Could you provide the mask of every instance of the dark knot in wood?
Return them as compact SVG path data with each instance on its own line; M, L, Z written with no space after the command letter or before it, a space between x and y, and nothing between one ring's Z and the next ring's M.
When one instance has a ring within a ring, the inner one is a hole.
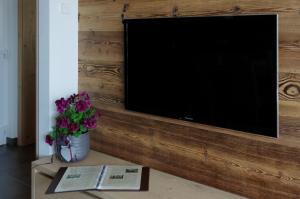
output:
M123 7L123 14L125 11L126 13L129 8L129 4L127 3L125 3Z
M176 6L173 7L172 16L174 17L178 16L178 7Z
M300 87L296 84L288 84L290 85L286 85L286 87L284 89L284 93L289 96L295 98L299 98L300 96Z
M241 11L241 8L238 6L234 6L233 9L234 12L237 13Z
M296 101L299 101L300 99L300 76L297 74L293 74L289 73L291 74L281 74L279 85L280 99Z

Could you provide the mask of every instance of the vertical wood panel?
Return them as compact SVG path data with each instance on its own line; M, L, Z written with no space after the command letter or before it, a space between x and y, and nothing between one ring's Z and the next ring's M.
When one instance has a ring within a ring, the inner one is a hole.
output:
M31 144L35 142L36 128L35 130L36 114L36 110L35 106L36 102L36 0L19 0L19 38L20 36L19 45L19 60L20 92L19 91L20 97L20 126L18 138L18 145L26 145Z

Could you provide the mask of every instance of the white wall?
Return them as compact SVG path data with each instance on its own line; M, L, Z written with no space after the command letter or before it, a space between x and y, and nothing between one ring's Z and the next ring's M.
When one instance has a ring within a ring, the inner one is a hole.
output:
M8 22L6 9L7 7L7 1L5 0L0 0L0 144L4 144L6 129L8 124L8 112L7 108L8 104L8 77L7 79L8 73L8 65L7 52L8 48L7 37L8 34L6 30L7 30Z
M18 125L18 0L0 0L0 144L4 144L6 136L12 138L17 137Z
M18 0L6 0L8 3L8 13L7 15L9 20L8 27L8 39L9 43L8 48L8 53L9 61L8 68L9 66L8 73L8 105L9 109L8 114L8 130L7 137L13 138L17 137L18 133L18 103L19 105L18 98L18 85L19 81L18 68L19 68L18 63Z
M61 97L65 97L71 94L78 92L78 0L38 0L38 68L37 75L38 73L37 113L38 117L37 124L38 133L37 140L37 152L38 158L52 154L52 148L45 143L45 137L51 130L54 125L54 119L56 115L55 100Z

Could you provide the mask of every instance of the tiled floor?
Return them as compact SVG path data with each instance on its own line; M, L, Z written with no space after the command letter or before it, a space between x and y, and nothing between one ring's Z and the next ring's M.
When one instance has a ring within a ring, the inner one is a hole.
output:
M31 184L31 163L35 158L35 149L34 145L23 147L15 147L2 145L0 148L0 199L30 199Z

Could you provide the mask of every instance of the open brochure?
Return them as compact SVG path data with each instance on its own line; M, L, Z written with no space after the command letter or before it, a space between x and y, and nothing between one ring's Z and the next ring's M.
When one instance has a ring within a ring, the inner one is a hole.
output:
M49 187L46 193L70 192L71 191L95 190L118 191L122 190L129 191L144 191L148 190L149 176L149 168L140 166L128 166L106 165L101 165L97 166L88 166L68 167L64 167L60 168Z

